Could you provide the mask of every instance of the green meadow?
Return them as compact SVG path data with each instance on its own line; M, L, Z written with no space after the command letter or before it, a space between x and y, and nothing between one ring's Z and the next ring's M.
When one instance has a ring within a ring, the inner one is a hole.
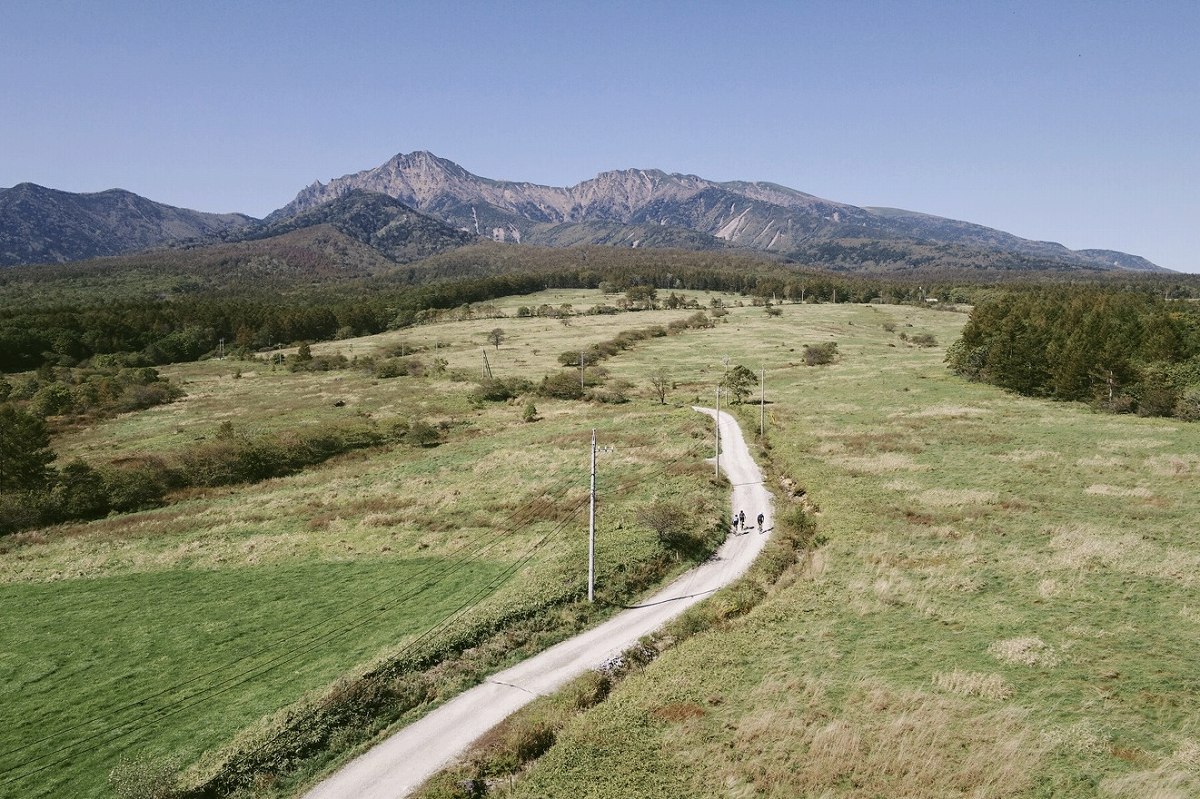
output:
M577 598L583 587L588 443L592 428L613 451L600 456L601 597L616 598L626 580L665 554L640 512L650 502L695 504L697 524L714 524L725 511L727 488L711 483L709 425L690 405L715 401L715 385L732 365L766 370L766 436L753 442L780 506L802 498L815 512L820 544L752 611L683 642L621 683L607 700L571 720L545 755L517 778L491 784L492 796L935 797L1185 797L1200 794L1200 724L1194 642L1200 630L1200 427L1173 420L1099 414L1084 406L1023 398L952 376L942 361L966 318L962 313L909 306L784 304L778 318L734 295L714 327L645 340L602 362L610 385L626 380L629 403L607 404L535 398L537 421L523 422L525 399L477 404L469 396L487 361L495 376L532 379L560 369L560 353L691 315L685 310L517 319L517 307L569 304L578 312L605 300L598 292L560 290L494 302L507 316L423 325L374 337L313 344L313 355L374 356L403 343L427 364L445 359L442 373L379 380L362 369L296 374L264 362L208 361L162 369L188 393L181 401L66 432L54 441L61 460L78 456L96 465L148 453L175 454L212 438L223 421L242 434L279 433L356 418L381 426L420 419L440 427L443 441L430 449L393 444L346 453L300 473L251 485L181 490L161 509L16 534L0 542L0 682L6 721L0 738L0 795L108 797L107 774L122 756L143 755L187 768L339 680L395 656L465 606L463 622ZM805 366L804 347L836 341L833 364ZM759 406L749 401L736 412L749 438L758 432ZM263 781L244 795L288 796L295 783ZM661 406L649 381L665 369L672 383ZM682 291L706 308L715 294ZM486 340L495 327L505 330L499 349Z
M419 419L440 427L441 443L428 448L393 444L349 452L296 474L252 484L178 490L158 509L19 533L0 540L0 683L6 722L0 735L0 796L109 796L108 773L125 758L186 769L215 762L231 743L266 729L289 708L321 701L344 675L355 675L463 627L502 628L511 619L576 604L585 591L589 443L593 428L606 448L599 465L600 517L604 535L597 561L601 615L646 582L686 568L687 558L668 553L639 513L648 502L686 502L697 525L715 531L724 512L724 491L710 480L707 419L689 409L642 400L610 405L536 398L537 419L525 422L525 401L471 402L486 344L494 375L539 378L555 369L564 330L574 343L603 340L628 327L663 323L693 312L674 311L577 318L569 328L554 319L494 319L438 324L396 334L316 345L314 355L337 349L352 358L381 352L404 337L427 361L443 356L449 364L439 375L377 379L362 369L296 373L262 362L215 360L163 368L188 394L181 401L67 431L53 441L61 461L79 456L95 466L150 454L169 455L215 438L223 421L242 434L283 433L355 419L383 427ZM433 677L436 704L479 676L469 671ZM498 325L510 335L498 349L484 339Z
M605 702L570 723L550 750L514 787L496 784L497 796L929 797L1185 797L1200 794L1200 742L1195 643L1200 626L1200 427L1170 420L1099 414L1084 406L1022 398L951 376L941 361L965 318L960 314L898 306L790 305L774 320L757 308L733 308L725 323L690 340L661 340L614 361L613 372L635 381L666 363L682 383L676 402L707 394L725 360L767 373L767 436L758 450L768 460L778 502L803 489L825 542L751 614L687 641L626 682ZM804 367L802 346L836 340L840 356L831 366ZM758 407L739 412L747 432L758 424ZM908 341L924 332L937 346L919 348Z

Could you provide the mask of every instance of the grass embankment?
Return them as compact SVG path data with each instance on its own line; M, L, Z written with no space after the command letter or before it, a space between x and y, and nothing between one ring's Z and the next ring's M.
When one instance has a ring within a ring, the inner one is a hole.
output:
M602 597L613 597L681 567L639 519L639 508L652 501L687 497L696 520L715 524L725 505L695 445L707 437L704 417L685 409L663 409L647 401L616 407L537 399L539 422L522 423L522 404L473 407L466 398L474 383L454 380L456 358L475 360L490 321L414 331L439 338L438 353L452 362L445 377L374 379L361 372L295 373L226 360L170 367L171 375L187 385L187 401L107 421L54 442L62 458L80 455L93 463L141 454L184 452L228 419L240 433L263 434L331 423L346 414L362 414L380 425L416 418L445 423L444 444L430 449L388 446L347 454L295 475L245 486L182 491L163 509L25 533L3 539L0 557L0 684L5 701L0 743L1 794L28 796L110 796L106 775L124 753L186 765L202 760L207 775L231 754L217 751L239 734L242 743L261 741L288 718L284 706L312 709L346 688L336 678L387 670L418 638L460 606L472 608L453 628L502 633L509 621L570 602L583 592L586 517L576 511L587 492L587 445L592 427L616 451L601 457L602 539L598 578ZM501 321L515 341L489 353L498 375L554 370L563 325L543 319ZM422 697L428 705L477 678L482 661L430 676ZM602 317L579 332L580 340L603 340L654 317L650 313ZM551 639L588 616L565 611L522 636L526 646ZM284 791L272 773L252 775L261 790ZM360 743L364 730L343 730L334 748ZM361 348L368 355L372 342L365 339L321 346ZM491 644L488 656L498 663L507 655ZM395 342L391 334L373 343L378 349ZM511 580L491 584L512 569Z
M741 620L689 640L622 684L608 700L569 723L543 758L516 785L496 784L493 793L512 796L1043 797L1182 797L1200 794L1200 740L1193 642L1200 633L1200 426L1165 420L1095 414L1084 406L1025 399L951 377L940 361L965 317L910 307L785 306L781 319L766 319L758 309L735 309L727 323L687 341L661 341L609 362L614 374L636 380L659 363L672 364L683 402L704 393L728 362L767 366L769 441L778 469L797 478L820 510L817 525L828 542L816 552L805 578L773 594ZM829 367L803 368L800 347L829 340L839 342L840 360ZM899 333L933 333L939 347L910 347ZM757 409L745 409L744 427L757 422Z

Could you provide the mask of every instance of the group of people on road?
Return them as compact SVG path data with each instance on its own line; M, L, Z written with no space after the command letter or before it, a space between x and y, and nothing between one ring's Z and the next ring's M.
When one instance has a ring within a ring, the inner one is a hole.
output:
M746 515L744 510L738 512L733 518L733 534L743 533L747 531L746 524ZM764 523L764 514L760 512L757 516L757 529L761 532L765 532Z

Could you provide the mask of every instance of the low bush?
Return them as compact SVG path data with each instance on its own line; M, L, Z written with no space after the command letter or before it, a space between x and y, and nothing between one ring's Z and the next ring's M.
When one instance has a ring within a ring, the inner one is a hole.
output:
M578 376L570 372L558 372L544 376L536 391L540 396L559 399L580 399L584 393L584 389Z
M838 346L836 342L826 342L816 345L805 345L803 355L806 366L824 365L831 363L837 358L838 352Z
M907 338L908 342L919 347L933 347L937 345L936 339L932 334L926 333L918 333L912 335Z
M494 402L505 401L528 393L533 390L533 384L529 381L522 378L485 378L471 393L472 400L478 402Z

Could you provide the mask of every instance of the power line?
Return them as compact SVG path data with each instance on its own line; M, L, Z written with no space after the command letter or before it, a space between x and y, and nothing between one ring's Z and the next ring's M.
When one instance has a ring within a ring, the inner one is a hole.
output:
M546 504L564 496L573 486L575 477L561 479L553 491L544 491L528 503L512 512L506 525L480 534L473 539L462 543L447 553L446 558L451 558L470 546L477 544L488 535L493 539L462 562L449 562L444 558L423 568L409 579L419 580L430 572L441 569L441 573L414 590L410 589L379 610L360 618L365 619L390 609L400 602L417 596L455 568L462 568L472 563L511 533L528 521L536 513L542 512ZM207 677L220 673L277 648L282 644L306 634L343 617L356 609L351 607L276 640L271 644L182 682L108 711L110 713L118 713L141 706L154 699L183 690ZM98 719L93 718L0 753L1 757L7 757L53 738L96 723ZM389 587L358 601L358 605L373 602L394 590Z
M259 664L164 706L88 735L60 748L36 757L21 766L27 766L38 761L74 750L81 745L102 738L111 736L111 740L116 740L134 731L126 727L148 721L156 722L177 714L213 697L219 696L255 678L266 674L281 665L314 649L321 644L346 636L371 618L389 610L405 600L422 592L436 583L443 574L428 581L417 590L406 596L400 597L375 611L367 613L351 626L327 632L308 642L276 656L263 664ZM6 784L28 777L66 761L66 756L5 779ZM409 643L399 654L403 653L428 636L429 630ZM153 698L187 687L186 683L158 693ZM126 706L122 709L144 705L148 698ZM494 541L472 557L476 558L493 545ZM553 532L560 530L571 517L567 517ZM578 501L572 511L577 511L586 498ZM510 576L514 572L511 568L501 574ZM517 562L523 566L531 555ZM75 727L85 726L98 720L94 719ZM537 548L548 538L548 534L538 542ZM470 598L478 597L482 591L476 591ZM4 775L9 775L17 769L9 769ZM458 613L465 606L461 606L451 613ZM6 754L10 754L28 747L21 747ZM227 666L209 673L224 670ZM54 737L65 732L60 730ZM430 631L438 629L436 624ZM490 592L486 587L480 590Z
M566 484L554 491L548 490L511 514L507 525L490 532L493 539L462 562L450 563L416 589L396 597L378 608L349 621L348 625L322 634L311 640L252 667L139 716L114 724L1 773L5 785L31 776L66 761L69 756L53 760L34 769L15 774L16 769L74 750L83 744L111 735L114 741L135 731L128 728L146 721L157 722L177 714L211 698L224 694L323 644L346 636L377 616L422 593L455 569L465 568L527 521L535 511L542 512L545 504L554 504L551 498L560 499L574 487L575 477L559 481ZM543 536L525 555L472 595L465 603L421 635L409 642L397 655L405 653L432 634L448 626L479 603L526 564L552 536L560 532L587 500L586 495L566 511L567 515L553 530ZM144 706L151 700L187 689L204 678L227 670L346 615L349 609L287 636L269 647L265 647L191 679L110 711L116 713ZM93 718L5 752L2 756L6 757L65 734L94 724L102 719ZM672 466L693 454L694 447L678 457L662 465L651 474L629 479L619 490L624 490L666 473ZM487 534L481 534L450 552L455 554L484 539ZM385 595L391 589L384 589L359 602L365 604ZM417 573L417 578L443 565L438 562Z

